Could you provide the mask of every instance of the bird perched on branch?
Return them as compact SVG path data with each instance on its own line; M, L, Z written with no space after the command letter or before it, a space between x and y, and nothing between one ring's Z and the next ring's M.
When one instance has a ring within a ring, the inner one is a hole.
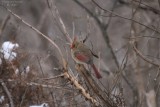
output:
M73 42L72 42L70 47L71 49L72 58L78 63L81 64L86 64L90 65L93 69L95 73L95 75L98 79L102 78L101 74L99 72L93 62L93 56L97 57L99 57L95 55L84 43L77 41L77 39L78 38L74 37Z

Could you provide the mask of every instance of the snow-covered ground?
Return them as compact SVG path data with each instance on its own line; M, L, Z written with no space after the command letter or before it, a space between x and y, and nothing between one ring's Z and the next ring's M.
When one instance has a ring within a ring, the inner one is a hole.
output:
M28 107L49 107L47 103L44 103L40 105L34 105Z

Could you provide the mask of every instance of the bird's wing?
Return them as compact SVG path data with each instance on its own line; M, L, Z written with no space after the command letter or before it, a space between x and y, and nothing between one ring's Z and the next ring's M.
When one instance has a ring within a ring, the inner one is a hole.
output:
M87 63L89 63L90 62L92 58L90 57L91 56L82 51L80 51L82 52L78 51L74 53L76 59L77 59L82 62Z

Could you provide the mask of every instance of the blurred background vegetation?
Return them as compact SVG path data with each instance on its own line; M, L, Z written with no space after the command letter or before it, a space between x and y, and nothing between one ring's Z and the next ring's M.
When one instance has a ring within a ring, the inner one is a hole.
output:
M76 35L79 40L83 40L87 37L85 44L91 48L99 57L99 59L95 58L94 63L99 69L104 78L98 80L92 75L94 83L101 89L99 93L105 93L110 94L119 98L121 102L125 102L125 104L118 105L117 101L114 101L114 98L110 98L111 102L116 102L116 107L160 107L160 95L159 91L160 83L160 73L159 69L160 61L160 38L159 36L160 32L159 27L160 21L160 0L0 0L0 46L6 41L10 41L19 44L19 48L15 50L18 55L13 61L8 61L3 58L3 52L1 55L2 63L0 69L0 77L1 81L0 96L5 96L5 101L0 102L0 106L5 107L12 102L7 95L2 84L3 82L12 96L12 99L15 107L27 107L31 105L46 103L51 107L95 107L90 101L86 100L82 93L78 91L76 87L70 83L72 82L64 78L57 77L53 79L45 79L48 78L63 74L63 66L61 63L61 57L56 48L48 41L30 27L17 18L4 8L4 6L9 9L15 14L21 17L21 18L47 36L57 44L62 52L68 64L69 73L79 81L87 92L100 103L99 107L110 107L103 102L101 98L87 85L85 78L79 73L75 67L75 63L71 57L67 37L61 22L60 19L61 18L68 34L71 39ZM27 66L31 67L29 73L22 74ZM16 69L19 69L20 74L16 74ZM119 93L121 93L122 97L119 97Z

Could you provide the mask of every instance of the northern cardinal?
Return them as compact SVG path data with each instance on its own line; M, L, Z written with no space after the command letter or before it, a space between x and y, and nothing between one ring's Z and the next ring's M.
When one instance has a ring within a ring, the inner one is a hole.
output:
M70 49L71 47L71 51L72 57L77 63L82 64L89 64L93 69L97 78L99 79L102 78L101 74L99 73L93 62L93 56L95 56L91 50L83 43L82 42L78 42L76 39L76 37L75 37L72 43Z

